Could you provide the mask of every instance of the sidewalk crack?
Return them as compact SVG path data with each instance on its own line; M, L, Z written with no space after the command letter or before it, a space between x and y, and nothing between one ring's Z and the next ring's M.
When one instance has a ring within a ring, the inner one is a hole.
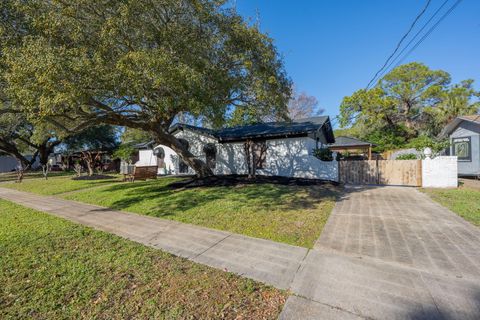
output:
M231 233L229 234L223 238L219 240L209 247L196 255L190 258L191 260L195 259L200 256L202 255L209 250L216 246L223 241L233 235Z

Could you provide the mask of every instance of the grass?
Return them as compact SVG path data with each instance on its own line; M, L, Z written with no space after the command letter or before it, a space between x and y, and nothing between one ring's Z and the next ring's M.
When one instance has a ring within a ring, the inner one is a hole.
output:
M40 179L28 179L23 181L22 183L8 182L1 184L0 186L3 187L44 195L55 195L100 186L104 184L110 184L121 181L118 175L112 175L111 179L89 180L73 180L74 175L70 173L69 175L53 176L48 178L48 180Z
M431 198L473 224L480 227L480 190L464 186L457 189L422 189L422 191L428 194Z
M4 201L0 200L0 319L7 319L198 319L276 319L287 297L284 292L232 274L193 263L187 260L98 231Z
M337 191L333 186L289 186L273 184L243 185L231 187L202 187L187 189L171 189L166 185L179 179L170 177L144 182L111 184L115 181L106 180L90 181L76 181L63 176L45 181L40 179L25 181L21 184L9 183L1 186L46 195L58 195L76 190L80 190L73 193L60 195L64 198L136 213L148 215L198 225L305 247L312 247L327 220L335 202Z
M131 212L184 222L246 235L300 246L311 247L319 236L335 203L336 190L332 187L316 186L301 187L270 184L246 185L231 187L203 187L179 190L170 189L167 185L176 178L163 178L155 181L127 183L87 190L65 196L65 198Z

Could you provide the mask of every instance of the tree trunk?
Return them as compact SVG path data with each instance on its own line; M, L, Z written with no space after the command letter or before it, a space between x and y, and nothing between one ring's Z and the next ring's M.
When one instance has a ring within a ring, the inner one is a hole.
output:
M207 166L205 162L195 157L175 136L165 133L163 130L159 129L153 132L155 136L157 143L165 145L169 147L175 151L181 158L185 162L195 171L198 177L206 177L214 175L211 169Z
M256 174L256 165L254 147L253 149L254 142L251 140L247 140L244 145L246 161L247 170L248 174L248 178L252 178L251 179L255 178Z
M39 161L42 168L42 172L45 179L46 180L48 180L49 167L48 160L49 155L51 150L47 147L42 145L42 146L38 148L39 154Z
M48 181L48 175L50 168L49 169L49 164L47 163L46 165L42 165L42 173L46 181L47 179Z
M39 161L42 167L43 166L48 164L48 159L50 152L51 151L47 149L49 148L44 148L42 147L38 149L39 151Z
M18 168L17 166L16 172L17 178L16 183L21 183L23 180L25 171L30 168L30 162L29 164L27 160L27 164L25 164L25 158L21 159L17 158L17 160L19 163Z
M86 161L88 172L88 176L93 176L94 172L93 167L93 163L89 162L91 161Z
M82 156L82 159L85 163L87 167L88 172L88 176L93 176L94 172L94 158L91 152L89 151L83 151L81 152Z

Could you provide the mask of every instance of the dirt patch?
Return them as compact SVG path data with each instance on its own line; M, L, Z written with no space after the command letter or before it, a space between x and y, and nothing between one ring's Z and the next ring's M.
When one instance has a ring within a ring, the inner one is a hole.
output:
M250 178L246 175L215 175L217 176L204 177L206 178L190 177L181 181L171 183L167 186L173 189L186 188L207 187L230 186L234 186L254 184L276 184L294 186L316 186L320 185L339 186L337 182L327 180L298 178L274 176L257 176L254 178Z
M114 176L104 175L93 175L91 176L87 176L73 177L72 180L96 180L115 179L115 177Z
M473 189L480 190L480 181L479 179L471 178L460 178L459 181L461 187L464 187Z

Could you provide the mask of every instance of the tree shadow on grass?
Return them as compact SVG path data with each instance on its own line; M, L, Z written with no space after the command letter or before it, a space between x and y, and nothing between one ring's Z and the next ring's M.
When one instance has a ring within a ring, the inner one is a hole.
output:
M282 211L315 209L325 201L336 201L340 196L341 192L339 187L331 185L299 186L281 185L268 183L217 187L196 187L184 189L172 189L168 183L179 179L166 180L160 180L135 183L114 185L103 190L106 196L117 193L122 193L121 197L113 202L109 207L116 210L141 209L143 214L159 217L173 216L195 208L211 205L213 210L235 210L248 209L254 212L260 210L264 211L284 210Z

